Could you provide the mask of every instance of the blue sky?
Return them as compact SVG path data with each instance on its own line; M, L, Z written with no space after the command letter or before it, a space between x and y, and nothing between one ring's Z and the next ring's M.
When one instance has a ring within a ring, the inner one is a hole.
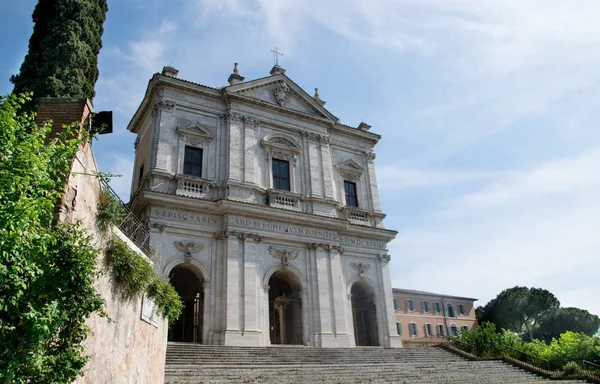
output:
M393 286L477 297L483 305L503 289L517 285L542 287L553 292L564 306L576 306L600 315L600 192L600 132L598 125L600 94L600 30L597 26L600 2L593 0L398 0L383 1L275 0L111 0L99 59L100 77L94 102L96 110L115 111L115 132L93 143L101 170L125 175L113 185L124 196L128 196L135 138L125 128L141 99L150 76L169 63L179 69L181 78L211 86L224 86L235 62L240 63L240 73L249 80L267 75L273 63L269 50L276 46L285 54L280 61L290 77L311 94L316 86L328 109L344 123L355 127L362 119L384 137L376 148L376 165L383 208L388 215L385 226L400 231L390 247ZM25 54L32 29L31 15L36 0L2 1L0 75L0 93L11 92L10 75L16 73Z

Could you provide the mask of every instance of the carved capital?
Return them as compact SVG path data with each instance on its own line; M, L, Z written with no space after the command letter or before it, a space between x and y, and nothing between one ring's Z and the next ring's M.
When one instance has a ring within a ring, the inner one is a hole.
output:
M155 222L156 223L153 223L151 227L154 228L158 229L161 232L159 233L163 233L166 227L167 226L163 223L159 223Z
M153 105L151 113L153 117L157 115L158 112L165 111L171 111L175 108L175 103L171 101L162 99L160 99Z
M380 254L379 256L379 260L383 262L390 262L391 258L392 257L388 254Z
M228 238L229 236L229 232L227 231L222 231L214 234L215 239L219 240L223 240Z
M137 150L137 148L140 142L140 137L139 134L136 138L136 140L134 142L134 150Z
M260 125L260 121L257 119L252 117L246 116L245 119L246 126L256 130L258 129Z
M374 161L376 157L376 154L373 152L365 152L365 154L368 160L370 161Z

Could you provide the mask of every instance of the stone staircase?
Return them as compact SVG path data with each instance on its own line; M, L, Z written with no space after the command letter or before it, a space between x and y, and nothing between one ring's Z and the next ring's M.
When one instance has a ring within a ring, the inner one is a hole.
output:
M546 379L514 367L501 361L469 361L440 348L421 348L399 349L367 348L345 349L320 349L305 347L237 347L207 346L183 343L168 343L165 376L165 383L368 383L542 383L585 383L581 381L559 381Z

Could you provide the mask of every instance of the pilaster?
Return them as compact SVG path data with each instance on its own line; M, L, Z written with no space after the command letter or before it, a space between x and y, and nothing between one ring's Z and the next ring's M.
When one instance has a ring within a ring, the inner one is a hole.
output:
M383 336L382 345L387 348L398 348L402 347L401 337L397 335L395 327L395 312L393 304L393 295L389 267L390 256L386 254L383 254L379 256L377 264L378 268L380 284L379 285L379 292L381 299L378 304L381 308L380 313L386 314L381 323Z
M231 111L228 117L229 129L229 162L228 181L243 182L245 156L244 153L244 130L242 125L243 123L242 115Z
M381 208L377 184L374 161L376 156L374 152L366 152L367 166L366 170L368 183L368 190L369 194L368 198L372 203L372 210L375 212L381 212Z

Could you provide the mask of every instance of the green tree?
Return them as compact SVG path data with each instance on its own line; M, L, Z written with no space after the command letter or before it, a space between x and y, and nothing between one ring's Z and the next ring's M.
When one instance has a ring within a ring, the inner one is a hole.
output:
M14 86L13 93L18 94L31 91L35 98L44 97L68 97L93 99L95 94L94 87L99 75L97 64L97 57L102 46L103 25L108 9L107 0L39 0L33 13L34 30L29 42L29 50L21 66L19 74L10 78Z
M540 321L538 328L534 333L534 338L542 339L549 342L554 338L559 338L561 334L567 331L571 331L577 333L583 333L589 336L595 335L598 331L600 327L600 318L592 314L585 310L571 307L560 308L549 311Z
M488 321L496 324L498 328L504 328L522 335L528 334L529 340L533 340L533 333L537 328L541 319L551 310L559 307L561 302L550 292L546 290L538 288L531 288L515 286L515 287L502 291L497 297L493 299L484 307L477 311L478 315L478 321L483 322Z
M46 143L49 126L36 127L34 117L18 110L27 100L12 94L9 98L0 97L0 383L69 383L81 373L88 359L81 344L90 331L84 321L93 313L102 312L103 301L92 285L99 272L96 266L97 251L93 246L93 239L76 225L64 226L55 224L55 206L64 192L64 186L75 155L86 139L68 130L59 138Z

